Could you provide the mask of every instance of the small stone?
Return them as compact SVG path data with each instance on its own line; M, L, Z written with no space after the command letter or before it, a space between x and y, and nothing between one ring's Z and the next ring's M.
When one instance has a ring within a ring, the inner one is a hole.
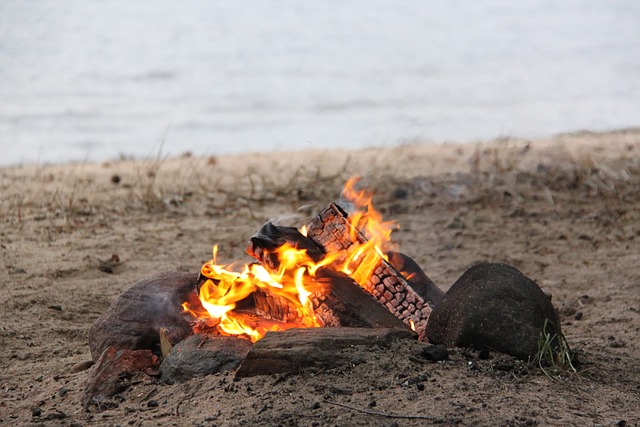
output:
M321 405L320 406L320 402L316 401L310 406L310 409L314 410L319 409Z
M40 417L42 414L42 409L39 407L32 407L31 409L31 413L32 417Z
M368 404L369 407L375 407L377 404L378 403L374 400L371 400Z
M490 358L490 352L488 349L484 348L478 351L478 358L482 360L486 360Z
M416 386L418 391L423 391L425 390L425 386L424 383L417 383Z
M449 353L445 345L440 344L436 345L430 345L426 347L422 350L421 354L425 359L430 360L434 362L445 360L449 358Z
M574 319L577 320L581 320L583 317L583 313L581 312L576 312L574 316Z
M154 400L149 400L147 403L147 407L153 408L154 407L158 407L159 405L158 401Z

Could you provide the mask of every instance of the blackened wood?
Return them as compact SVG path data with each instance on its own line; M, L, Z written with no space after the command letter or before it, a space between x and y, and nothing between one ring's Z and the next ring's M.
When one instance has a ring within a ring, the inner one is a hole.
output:
M288 373L298 373L303 370L322 370L362 362L362 353L368 347L375 345L382 347L389 347L394 341L402 339L416 339L407 329L379 328L342 328L319 328L291 329L286 331L268 332L263 339L255 343L253 347L241 364L236 373L236 378L264 375Z
M383 327L405 329L406 325L379 303L371 294L367 292L347 275L326 268L318 271L318 277L317 282L322 283L323 293L313 293L316 316L323 318L324 313L330 314L338 320L339 326L363 327L379 328Z
M428 299L426 295L420 295L409 282L387 261L381 257L372 275L367 281L359 284L376 298L378 302L383 305L400 320L417 331L421 338L425 338L425 329L430 314L435 303ZM331 204L307 224L307 235L318 244L327 252L340 254L340 260L346 259L350 247L355 244L364 242L365 238L358 230L354 230L350 224L348 218L351 208L341 200Z
M380 327L406 328L404 324L361 287L345 274L324 268L319 270L317 278L313 279L307 276L307 280L311 285L310 306L321 326ZM314 326L309 321L299 303L295 303L279 295L269 293L265 290L260 290L253 293L257 315L283 322L296 322L304 326Z
M303 249L307 251L307 255L315 262L321 260L324 256L324 251L312 240L303 235L294 227L275 226L272 222L266 222L255 235L251 237L246 250L247 253L255 258L266 267L271 270L277 270L279 266L278 254L274 251L286 243L298 249Z
M348 256L348 249L356 242L361 244L366 240L359 231L352 228L347 221L348 214L346 209L342 205L337 202L333 202L307 224L307 236L322 248L327 253L337 254L337 262L342 262ZM351 236L352 232L355 237L355 241Z
M431 303L420 296L413 288L405 278L400 275L385 259L381 258L371 277L360 285L374 296L380 304L384 306L399 319L418 333L421 339L425 339L425 333L427 322L433 308Z
M406 280L410 282L413 288L420 296L436 305L441 301L444 296L444 292L432 281L416 262L408 256L400 252L395 252L391 251L386 253L389 262Z

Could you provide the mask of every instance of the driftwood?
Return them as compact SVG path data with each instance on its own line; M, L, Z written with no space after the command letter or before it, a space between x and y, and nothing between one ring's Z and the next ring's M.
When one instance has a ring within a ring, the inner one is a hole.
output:
M406 329L378 328L355 328L342 327L338 328L323 328L293 329L277 332L268 332L263 339L256 342L241 364L236 373L236 378L264 375L290 373L298 373L303 370L322 370L364 362L363 353L365 348L375 345L386 347L390 346L394 341L402 339L415 339L415 335Z

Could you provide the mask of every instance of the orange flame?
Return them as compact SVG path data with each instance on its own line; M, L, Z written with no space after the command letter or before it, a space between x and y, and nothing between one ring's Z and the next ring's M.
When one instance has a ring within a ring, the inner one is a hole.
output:
M384 251L389 243L393 222L382 222L382 216L372 206L370 193L353 189L359 179L351 177L345 185L342 197L353 203L356 209L349 217L351 239L356 243L350 247L346 259L337 262L338 254L328 254L318 262L313 261L305 250L296 248L287 242L275 250L279 262L277 271L270 271L258 264L248 264L243 267L241 272L233 271L233 265L220 265L216 262L218 249L216 244L213 249L213 258L202 266L201 272L207 279L200 288L199 296L204 312L195 310L186 303L182 305L184 310L209 327L213 327L219 334L244 336L254 342L263 337L267 331L284 329L290 327L318 327L323 325L315 315L311 297L319 285L314 279L319 268L333 264L332 268L345 273L361 285L369 278L378 264L381 256L385 258ZM288 324L252 319L246 315L235 311L237 304L258 290L270 295L274 295L286 299L296 310L300 317L296 324ZM307 230L304 226L299 232L306 236Z

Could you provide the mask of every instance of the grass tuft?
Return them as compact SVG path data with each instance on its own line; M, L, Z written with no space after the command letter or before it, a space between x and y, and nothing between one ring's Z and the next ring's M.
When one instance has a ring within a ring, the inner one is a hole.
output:
M536 365L550 378L558 376L566 372L577 373L576 364L577 361L575 352L572 351L565 336L561 332L555 333L549 332L549 329L556 329L551 327L552 323L546 318L540 337L538 349L537 353L527 362L531 366Z

